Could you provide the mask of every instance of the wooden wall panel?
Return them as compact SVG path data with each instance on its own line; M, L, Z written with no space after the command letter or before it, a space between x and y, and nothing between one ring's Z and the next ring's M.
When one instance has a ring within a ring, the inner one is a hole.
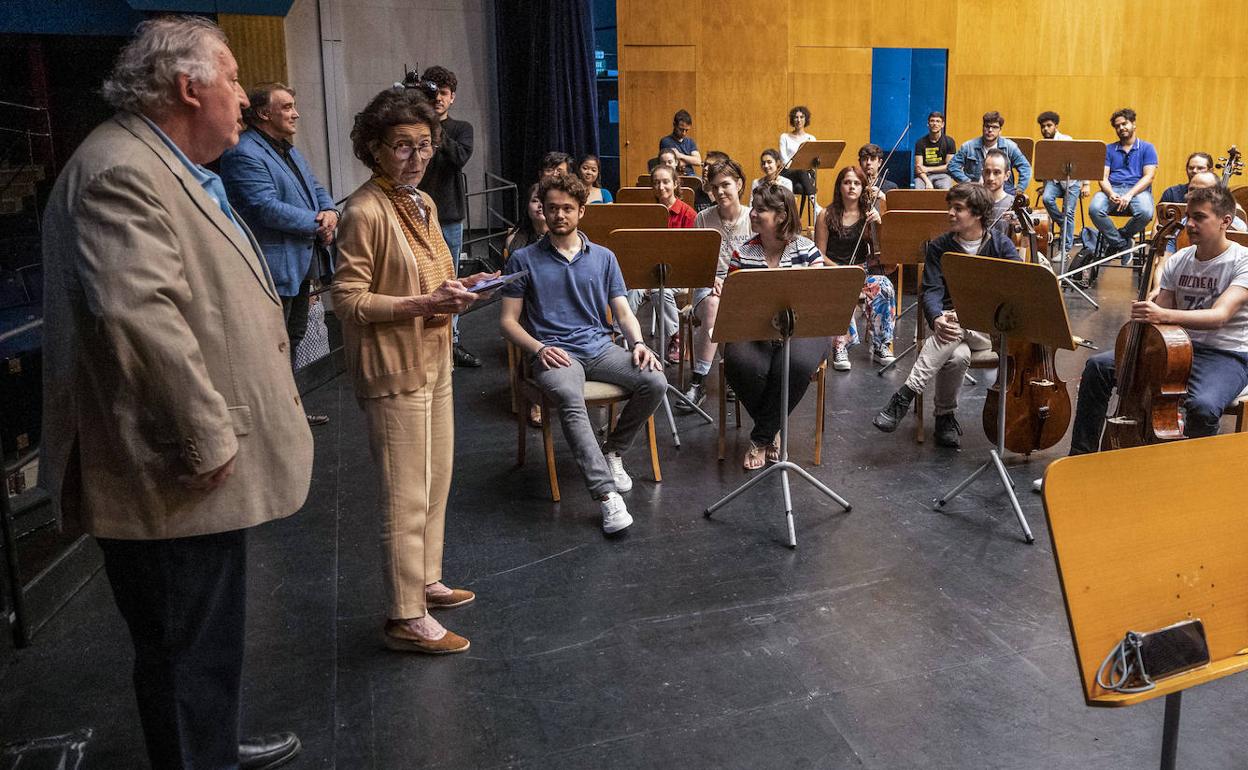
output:
M700 128L697 107L697 77L693 61L693 46L625 46L621 51L621 71L619 85L621 104L634 105L628 110L621 109L621 178L627 180L647 171L647 161L657 154L659 138L671 132L671 118L678 109L688 109L695 117L695 128ZM624 62L631 62L636 66L670 66L670 69L624 69ZM685 61L686 67L671 66ZM706 146L699 140L699 147Z
M1005 3L993 0L705 0L675 25L666 6L635 0L620 0L617 7L622 83L638 68L652 74L658 66L622 56L626 45L679 45L693 48L686 78L671 70L661 84L636 89L622 85L621 118L628 122L636 112L657 114L646 127L644 165L678 105L688 108L695 117L694 135L702 149L726 149L754 173L759 149L775 144L792 104L804 103L814 112L813 134L847 140L851 152L867 139L869 130L871 54L872 47L948 48L949 52L948 102L949 130L960 141L979 133L981 113L995 108L1007 116L1006 135L1040 137L1034 116L1048 108L1062 114L1062 130L1078 138L1114 140L1107 118L1117 107L1130 106L1139 113L1139 135L1158 146L1161 162L1156 189L1184 180L1183 161L1192 150L1203 150L1218 156L1231 144L1248 145L1248 46L1200 35L1202 30L1234 30L1244 15L1242 0L1169 0L1144 7L1132 0L1048 0L1042 3Z
M218 14L218 23L229 39L230 46L239 64L239 79L244 88L249 88L259 83L276 81L289 83L288 76L284 22L283 17L233 14Z

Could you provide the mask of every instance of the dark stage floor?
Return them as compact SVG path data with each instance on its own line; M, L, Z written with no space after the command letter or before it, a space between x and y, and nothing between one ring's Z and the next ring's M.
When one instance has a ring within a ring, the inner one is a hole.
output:
M375 483L360 413L344 377L307 396L308 410L332 414L331 425L317 429L316 474L308 503L300 515L256 530L252 542L246 725L253 732L294 728L306 746L295 767L389 768L434 767L1032 768L1149 767L1159 760L1162 700L1125 710L1088 710L1083 702L1041 505L1028 484L1066 445L1011 464L1037 543L1027 547L999 486L985 476L941 514L929 502L982 462L990 445L978 427L985 386L966 388L960 413L966 432L961 452L914 444L908 422L894 435L879 434L869 422L909 367L879 379L858 347L851 374L829 373L828 427L823 466L814 473L854 503L848 514L796 483L798 550L787 549L778 484L768 484L707 521L701 510L744 478L738 464L748 430L730 431L731 460L715 462L715 427L684 417L681 449L660 434L664 483L652 484L642 443L627 457L638 483L626 499L637 522L622 539L608 540L560 436L558 457L565 501L550 504L537 431L530 431L528 467L515 469L515 437L494 307L464 318L465 340L489 365L456 373L457 453L445 558L447 581L478 591L478 603L438 616L473 642L468 654L435 659L386 652L379 643L382 609ZM142 767L141 738L128 678L129 642L101 574L43 631L29 651L2 653L0 743L76 733L86 742L84 768ZM1178 755L1181 767L1248 767L1248 750L1235 727L1248 710L1248 689L1240 677L1201 687L1187 697ZM1128 274L1112 270L1098 290L1113 308L1093 314L1082 301L1069 300L1075 332L1105 346L1123 321ZM795 414L794 459L810 462L814 388ZM1086 350L1057 356L1073 394ZM16 766L11 751L0 767Z

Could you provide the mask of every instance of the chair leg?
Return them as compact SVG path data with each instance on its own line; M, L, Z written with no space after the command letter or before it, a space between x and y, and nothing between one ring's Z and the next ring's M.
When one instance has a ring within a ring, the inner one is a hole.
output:
M726 410L727 406L726 391L726 378L722 358L719 363L718 372L719 375L718 380L719 417L718 424L718 458L721 462L725 459L726 427Z
M657 431L653 414L648 418L647 425L647 433L651 459L653 476L656 483L662 482L662 479L657 446Z
M511 407L513 413L519 412L519 401L516 372L517 368L517 350L514 345L508 344L507 347L508 367Z
M817 380L817 397L814 445L814 459L813 463L816 467L821 465L821 455L825 416L826 390L826 365L818 371Z
M1245 424L1245 414L1248 413L1248 404L1241 403L1237 405L1239 406L1237 413L1236 411L1235 432L1237 433L1244 432Z
M524 466L526 458L526 441L527 437L526 433L527 413L530 409L526 399L520 398L516 412L517 428L517 466Z
M560 501L560 494L558 482L551 419L552 413L549 407L549 403L543 400L542 407L543 418L542 423L543 440L552 499L555 503Z

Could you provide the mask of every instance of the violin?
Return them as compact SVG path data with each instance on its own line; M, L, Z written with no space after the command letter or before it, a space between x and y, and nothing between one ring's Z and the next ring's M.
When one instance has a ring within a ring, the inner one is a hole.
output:
M1157 443L1184 438L1179 409L1186 396L1186 385L1192 364L1192 345L1187 332L1177 325L1128 321L1119 332L1115 347L1118 402L1113 415L1107 419L1102 437L1101 450L1109 450ZM1144 301L1148 296L1155 271L1166 242L1180 227L1177 209L1163 206L1158 212L1158 222L1139 282L1138 301Z
M1031 342L1010 340L1007 351L998 352L1007 356L1008 381L1005 385L1005 449L1025 455L1054 446L1066 434L1072 415L1071 400L1066 384L1057 374L1053 348ZM1025 194L1020 191L1016 194L1013 206L1015 217L1029 241L1029 263L1039 263L1038 234ZM982 415L982 425L988 440L996 442L1002 388L999 382L993 384L988 390Z

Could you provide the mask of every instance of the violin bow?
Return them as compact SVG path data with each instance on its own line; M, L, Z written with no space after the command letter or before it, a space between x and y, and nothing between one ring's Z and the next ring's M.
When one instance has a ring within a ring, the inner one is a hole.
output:
M889 161L898 147L910 130L912 123L908 122L880 166L874 178L869 181L868 189L876 189L868 201L868 209L873 209L879 195L878 188L879 181L884 175ZM864 225L861 229L852 251L848 265L856 264L857 253L867 229L867 224L864 220ZM840 191L834 191L835 196Z

